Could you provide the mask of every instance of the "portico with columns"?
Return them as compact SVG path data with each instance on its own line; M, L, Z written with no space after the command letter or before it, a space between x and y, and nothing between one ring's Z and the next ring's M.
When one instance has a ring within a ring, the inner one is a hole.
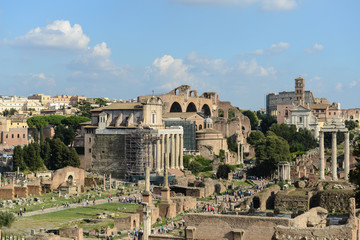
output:
M154 171L159 174L163 174L165 164L167 163L169 169L178 169L183 170L183 129L180 125L175 127L173 127L162 129L155 129L151 131L154 141L150 141L149 146L149 153L150 167L151 171Z
M320 164L320 180L325 180L325 171L326 165L324 153L325 148L324 147L324 133L329 131L332 135L332 147L331 164L332 180L337 182L338 178L337 167L338 167L337 162L337 132L341 132L345 133L345 139L344 144L345 142L344 153L344 180L349 180L350 162L350 157L349 136L349 132L344 123L334 120L325 124L320 131L319 136L319 140L320 140L319 144Z

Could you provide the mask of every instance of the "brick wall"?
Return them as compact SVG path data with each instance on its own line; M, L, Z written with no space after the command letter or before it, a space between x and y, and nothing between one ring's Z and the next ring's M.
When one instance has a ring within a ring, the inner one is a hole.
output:
M24 198L28 197L28 188L26 187L16 186L15 185L14 190L15 197Z

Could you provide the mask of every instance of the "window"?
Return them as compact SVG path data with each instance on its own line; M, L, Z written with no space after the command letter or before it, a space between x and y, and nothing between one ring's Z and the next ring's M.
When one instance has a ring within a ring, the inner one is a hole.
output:
M91 153L91 148L90 149L89 147L88 152Z
M89 138L89 143L91 143L91 138Z
M25 138L25 134L23 134L23 138Z
M14 138L14 134L12 134L12 138Z
M154 113L152 113L152 124L156 124L156 114Z
M20 134L17 134L17 138L20 138Z
M6 134L6 138L8 138L8 134Z
M302 117L299 117L299 122L302 123Z

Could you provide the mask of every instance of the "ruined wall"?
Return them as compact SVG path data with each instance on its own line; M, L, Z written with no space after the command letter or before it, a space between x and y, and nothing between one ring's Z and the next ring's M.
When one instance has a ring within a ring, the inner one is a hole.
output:
M126 218L114 218L114 227L118 230L131 230L135 228L139 228L140 220L140 216L137 212L136 214L133 214Z
M67 238L69 238L79 240L83 240L83 230L82 228L74 227L68 227L66 228L60 229L59 232L60 237Z
M196 198L200 198L204 197L204 188L187 188L186 191L186 196L194 197Z
M354 196L354 191L352 190L343 190L333 189L331 190L319 191L311 198L310 207L314 207L319 206L326 209L330 212L334 211L337 212L348 212L349 206L349 199Z
M66 182L69 178L71 176L72 176L73 182L77 186L84 186L85 172L83 169L72 167L66 167L61 169L56 170L54 174L53 173L52 184L52 189L57 189L61 184Z
M16 186L15 185L14 190L15 197L21 198L25 198L28 197L28 188L26 187Z
M277 240L300 239L351 239L358 240L356 238L352 238L351 234L352 230L351 226L346 226L340 225L342 226L333 226L325 228L293 228L277 227L275 231L274 238L272 239Z
M103 184L103 176L102 178L96 177L85 177L84 185L87 187L90 187L100 185L102 186Z
M172 197L171 199L175 204L176 202L176 212L178 213L192 209L195 209L196 207L196 198L190 197Z
M0 188L0 199L11 200L13 200L15 198L15 194L14 189L11 184L7 186L3 187Z
M28 184L27 186L28 190L28 194L31 195L42 195L42 190L41 185L30 185Z
M187 214L185 217L185 223L187 227L190 226L197 228L194 233L194 239L233 239L233 230L238 229L244 230L243 239L250 240L271 240L273 235L275 231L275 226L285 226L290 227L291 219L279 218L274 217L272 218L262 217L258 217L235 215L220 215L216 214L212 215L204 214Z
M105 135L99 134L95 136L94 144L92 149L93 161L93 170L97 171L101 174L107 174L111 173L112 176L116 178L124 178L127 171L127 168L125 158L125 135Z
M306 192L301 190L299 194L295 189L292 189L292 191L285 192L281 192L275 195L274 209L285 210L291 210L295 208L298 209L304 210L308 210L309 208L310 199L312 195L311 193L306 194Z

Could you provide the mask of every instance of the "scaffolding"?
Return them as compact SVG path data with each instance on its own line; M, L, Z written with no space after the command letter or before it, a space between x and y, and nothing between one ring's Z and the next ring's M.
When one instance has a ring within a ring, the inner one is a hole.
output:
M144 176L144 170L145 164L149 165L150 160L154 158L149 155L153 155L154 151L152 148L150 151L150 147L153 147L153 143L155 143L158 138L156 135L152 134L150 129L138 129L129 134L126 137L126 160L127 172L126 174L128 178L131 176Z

